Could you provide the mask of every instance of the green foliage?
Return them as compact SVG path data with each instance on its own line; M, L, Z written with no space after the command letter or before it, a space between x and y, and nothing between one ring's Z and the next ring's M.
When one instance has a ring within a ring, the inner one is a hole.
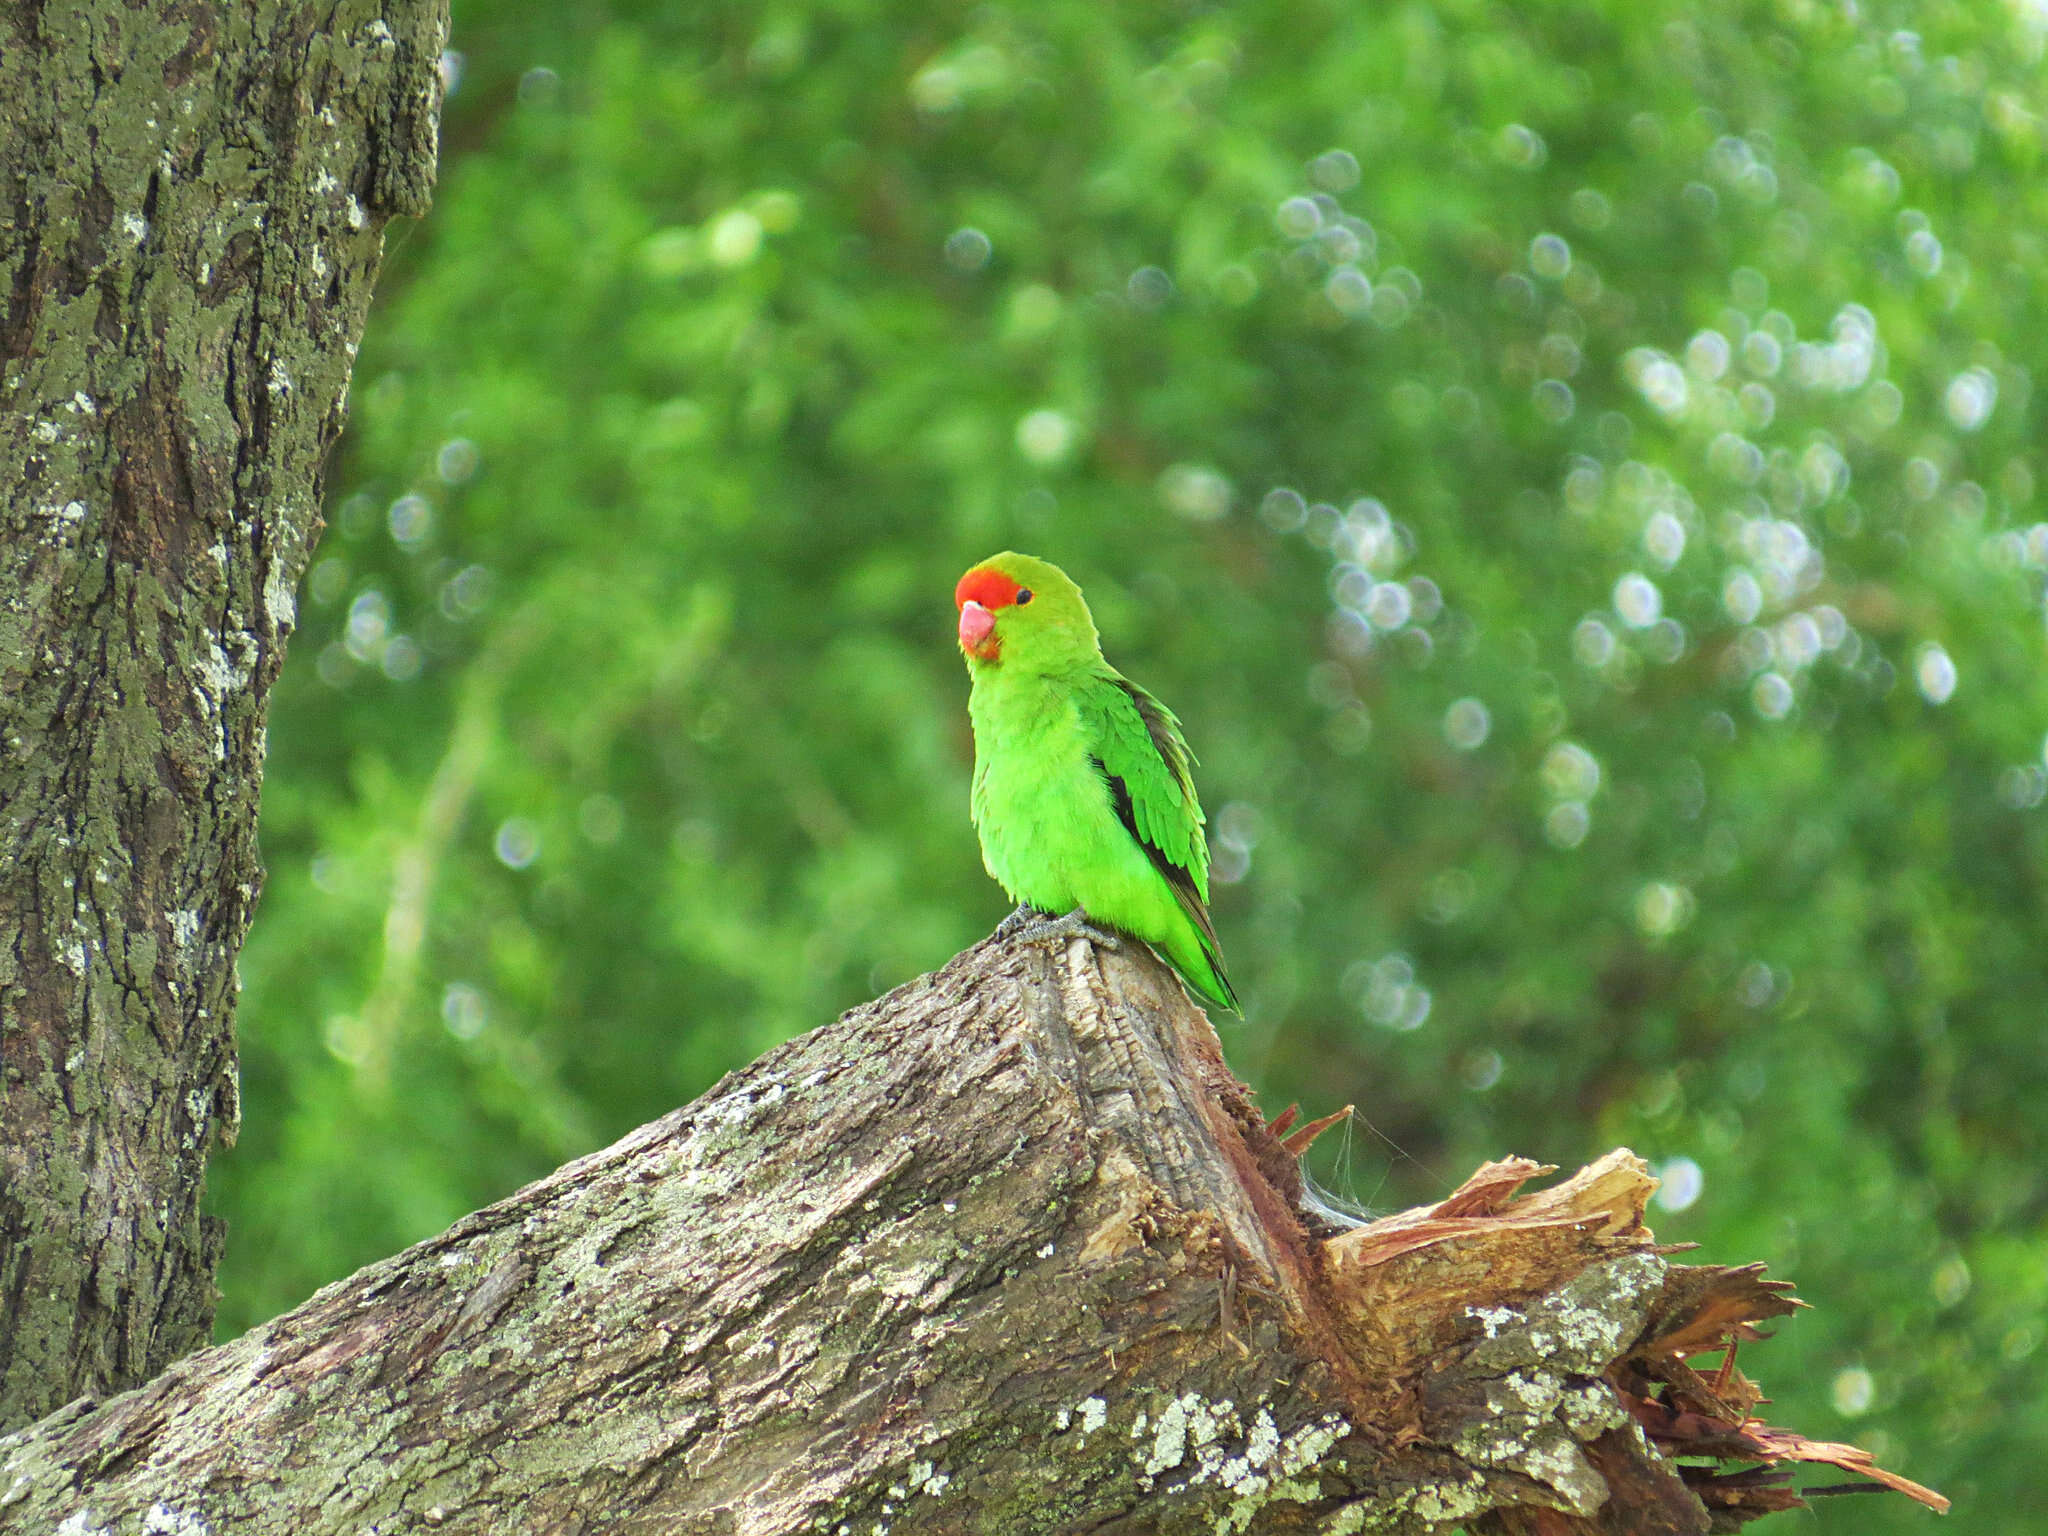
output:
M2044 790L2043 569L2030 371L2043 327L2043 18L2037 5L1312 4L1229 10L1052 2L1027 7L462 5L438 207L396 252L362 356L332 517L275 708L264 830L272 880L243 966L246 1134L215 1176L231 1236L224 1324L234 1329L689 1097L771 1044L946 958L1002 915L965 816L970 758L950 588L969 562L1009 546L1053 557L1085 585L1112 660L1186 722L1215 836L1215 919L1246 1007L1225 1045L1272 1105L1358 1102L1372 1124L1322 1161L1323 1180L1383 1207L1433 1197L1480 1158L1520 1150L1566 1164L1626 1142L1672 1175L1657 1231L1729 1262L1763 1257L1815 1303L1756 1364L1784 1422L1859 1442L1957 1497L1973 1530L2020 1532L2044 1421ZM1822 1511L1831 1529L1918 1530L1923 1513L1888 1499Z

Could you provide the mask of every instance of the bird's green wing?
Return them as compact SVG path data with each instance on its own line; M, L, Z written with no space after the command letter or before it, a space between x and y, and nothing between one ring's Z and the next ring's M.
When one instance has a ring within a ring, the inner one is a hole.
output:
M1204 819L1190 776L1195 762L1173 713L1145 690L1110 670L1078 692L1095 762L1110 789L1118 817L1151 859L1202 936L1205 948L1220 970L1219 946L1206 907L1208 892L1208 853L1203 832Z

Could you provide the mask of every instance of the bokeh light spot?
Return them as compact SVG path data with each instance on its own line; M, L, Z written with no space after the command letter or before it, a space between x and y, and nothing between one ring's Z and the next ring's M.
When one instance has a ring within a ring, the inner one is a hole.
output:
M530 867L538 858L542 849L538 826L529 818L515 817L502 822L497 829L493 841L493 850L499 861L510 869L523 870Z
M1472 751L1484 744L1490 734L1491 724L1490 714L1483 702L1467 696L1454 701L1446 710L1442 729L1448 742L1459 751Z
M1678 1156L1667 1160L1655 1170L1661 1182L1652 1200L1661 1208L1674 1213L1684 1211L1696 1203L1703 1192L1704 1176L1700 1165L1690 1157Z
M1015 435L1018 448L1027 459L1042 466L1054 466L1066 461L1075 446L1076 430L1071 418L1057 410L1046 408L1030 412L1019 421Z
M1837 1372L1830 1386L1830 1399L1836 1411L1845 1417L1859 1417L1870 1411L1874 1398L1874 1381L1870 1371L1861 1367L1850 1367Z
M1938 643L1930 642L1921 646L1916 654L1914 672L1916 684L1923 697L1931 704L1942 705L1950 701L1956 689L1958 677L1955 663L1945 648Z
M1562 279L1570 270L1572 259L1570 247L1564 238L1553 233L1542 233L1531 242L1529 257L1530 270L1538 277L1554 280Z
M947 237L943 245L942 254L946 265L959 272L974 273L986 267L992 256L992 242L982 230L968 226L957 229Z

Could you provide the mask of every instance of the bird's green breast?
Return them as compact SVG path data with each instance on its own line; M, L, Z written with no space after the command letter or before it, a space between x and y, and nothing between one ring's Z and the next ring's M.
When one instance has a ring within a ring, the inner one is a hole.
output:
M985 674L976 677L969 704L977 754L972 809L988 871L1016 900L1053 914L1084 907L1091 916L1147 938L1161 938L1178 916L1171 894L1146 855L1120 822L1075 694L1091 680Z

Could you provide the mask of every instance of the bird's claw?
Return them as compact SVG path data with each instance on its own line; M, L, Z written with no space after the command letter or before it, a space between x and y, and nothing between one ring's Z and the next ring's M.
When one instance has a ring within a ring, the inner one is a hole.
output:
M1021 906L997 928L997 936L1023 943L1051 948L1063 945L1070 939L1081 938L1112 952L1120 950L1123 945L1118 937L1090 923L1084 909L1078 908L1062 916L1051 917L1025 906Z
M1009 940L1035 923L1044 919L1045 915L1026 904L1021 903L998 924L992 935L996 940Z

